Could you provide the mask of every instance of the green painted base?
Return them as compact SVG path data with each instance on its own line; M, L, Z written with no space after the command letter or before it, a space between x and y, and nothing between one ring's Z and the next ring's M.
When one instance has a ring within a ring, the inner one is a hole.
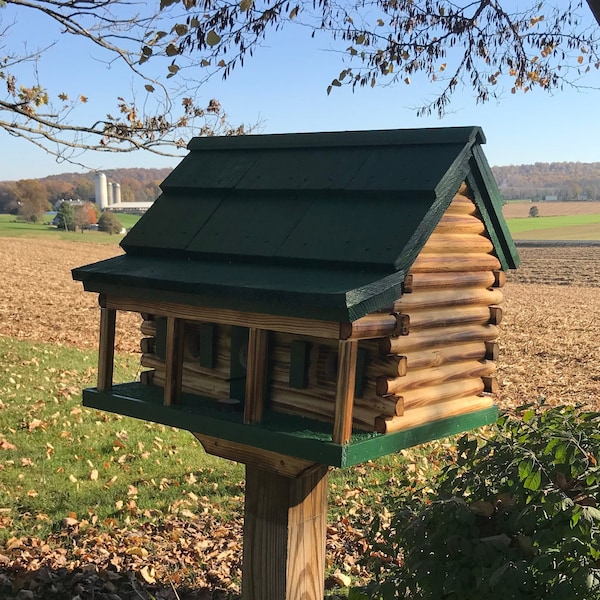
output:
M182 394L181 401L178 405L163 406L163 389L135 382L112 386L112 391L104 392L91 388L83 390L83 402L85 406L158 423L286 455L329 466L346 467L392 453L398 450L459 433L494 422L498 416L496 406L468 414L440 420L404 431L388 434L381 434L354 430L349 444L343 445L331 442L332 424L266 410L262 423L249 425L243 423L242 412L220 410L213 399L208 399L189 394Z

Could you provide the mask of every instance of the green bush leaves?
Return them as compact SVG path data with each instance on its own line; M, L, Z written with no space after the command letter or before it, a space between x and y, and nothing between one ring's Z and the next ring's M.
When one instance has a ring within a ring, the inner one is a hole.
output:
M600 600L600 515L599 498L600 414L571 406L550 408L529 405L512 414L504 414L495 426L479 436L465 435L457 443L456 461L445 468L435 482L430 483L433 492L429 504L407 494L397 497L390 527L375 526L371 539L378 540L369 561L377 581L367 589L354 591L349 599L358 600L367 597L382 600L409 598L416 600L537 600Z

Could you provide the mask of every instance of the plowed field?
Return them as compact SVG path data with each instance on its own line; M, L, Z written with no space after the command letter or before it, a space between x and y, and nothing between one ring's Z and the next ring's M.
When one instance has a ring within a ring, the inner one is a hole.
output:
M498 375L501 385L499 405L509 406L543 397L551 404L582 402L600 408L600 362L597 358L600 341L600 247L584 248L521 248L522 268L511 274L505 290L504 317L500 341L501 351ZM83 292L81 284L72 281L70 271L74 267L108 258L119 253L120 248L46 240L0 239L0 334L17 338L90 348L97 346L98 310L96 295ZM139 341L139 318L135 315L118 315L117 350L137 353Z

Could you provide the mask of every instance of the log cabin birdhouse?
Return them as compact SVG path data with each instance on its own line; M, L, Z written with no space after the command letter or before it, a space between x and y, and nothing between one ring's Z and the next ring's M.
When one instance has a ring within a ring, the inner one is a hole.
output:
M125 255L75 269L72 276L101 297L100 342L97 388L83 390L84 405L186 429L195 435L209 453L246 464L246 488L242 588L244 600L323 600L328 466L345 467L413 445L492 422L497 414L493 398L504 272L517 266L518 257L502 216L500 194L480 146L485 140L479 127L204 138L191 140L188 155L161 185L162 195L121 242ZM115 319L119 310L141 312L141 381L113 385Z
M74 269L73 275L89 291L100 293L101 315L98 388L84 390L84 404L193 431L209 452L244 462L259 453L259 463L284 473L293 469L281 455L305 463L345 467L401 448L494 421L497 412L494 406L496 343L505 270L517 266L518 256L502 216L500 195L480 145L485 141L480 127L273 135L193 139L188 154L161 185L162 195L123 240L123 256ZM141 315L142 381L112 386L114 324L116 311L137 311Z

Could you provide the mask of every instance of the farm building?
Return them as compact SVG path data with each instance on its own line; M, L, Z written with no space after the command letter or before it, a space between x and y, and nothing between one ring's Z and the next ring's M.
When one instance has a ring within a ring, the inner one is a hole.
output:
M102 311L99 387L84 392L85 404L190 429L210 452L235 459L230 448L218 440L317 463L344 466L409 445L494 420L495 364L504 272L517 266L518 256L501 214L500 196L480 145L486 140L478 127L275 135L193 139L189 154L162 184L162 194L122 242L125 255L73 270L87 291L99 292ZM142 381L112 386L113 337L116 311L141 312Z

